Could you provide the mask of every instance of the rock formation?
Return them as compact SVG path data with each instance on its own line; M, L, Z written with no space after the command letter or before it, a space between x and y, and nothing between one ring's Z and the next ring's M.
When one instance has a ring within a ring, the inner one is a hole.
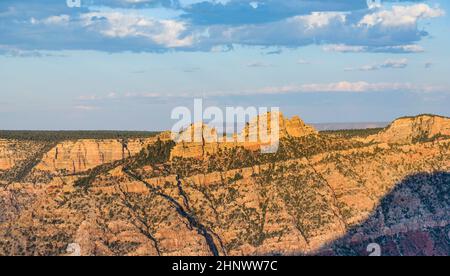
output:
M221 149L227 149L235 147L242 147L253 150L259 150L263 146L276 142L280 139L292 137L298 138L310 135L314 135L318 133L314 128L305 124L297 115L291 119L287 119L280 111L274 114L270 113L263 114L251 119L246 125L240 134L233 133L230 137L220 137L216 130L204 124L194 124L179 134L174 136L178 142L172 153L172 158L176 157L185 158L203 158L207 155L211 155L216 153ZM272 125L272 116L278 117L278 121ZM272 128L278 130L278 135L272 136ZM227 141L218 143L222 139Z
M16 165L23 161L41 147L40 143L35 143L28 141L4 140L0 139L0 171L4 170L8 170L12 168Z
M195 123L191 125L186 129L183 130L178 133L172 133L172 139L177 143L173 150L172 149L171 158L179 157L180 158L201 158L208 154L212 154L216 153L221 146L218 142L219 137L216 129L212 128L205 124L200 122L201 123Z
M129 157L138 153L147 145L154 142L156 138L149 138L145 139L135 139L127 141L115 140L89 140L89 139L73 141L65 141L58 144L55 147L45 154L43 159L36 167L37 170L53 172L58 171L64 171L72 173L76 173L83 172L101 165L104 164L109 163Z
M17 154L14 152L14 148L12 146L13 141L4 140L0 140L0 170L7 170L11 168L15 165L16 161Z
M381 143L396 143L400 144L411 143L423 140L428 140L438 136L450 136L450 118L432 115L420 115L416 117L405 117L396 120L384 130L380 133L369 137L366 140Z
M268 112L268 113L260 115L250 120L243 130L240 135L247 141L253 137L258 137L257 140L260 141L261 139L262 128L268 129L262 133L270 135L271 134L272 124L272 118L278 117L278 121L274 124L279 123L277 128L279 132L279 138L282 139L282 138L295 137L297 138L314 134L317 134L317 131L311 126L306 125L297 115L290 119L285 118L281 112L273 113Z

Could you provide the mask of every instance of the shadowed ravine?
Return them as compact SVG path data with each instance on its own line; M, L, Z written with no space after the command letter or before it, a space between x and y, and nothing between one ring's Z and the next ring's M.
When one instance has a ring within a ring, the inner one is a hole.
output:
M48 151L56 146L58 142L47 142L42 144L42 148L25 160L19 165L16 166L9 171L1 175L0 178L8 179L9 183L19 182L23 182L37 164L41 161L43 157Z
M316 255L368 255L367 246L372 243L380 244L381 249L381 255L442 255L446 256L450 255L450 172L436 172L434 173L420 173L409 176L395 186L393 190L383 198L373 213L365 222L353 227L341 238L328 244L318 251Z

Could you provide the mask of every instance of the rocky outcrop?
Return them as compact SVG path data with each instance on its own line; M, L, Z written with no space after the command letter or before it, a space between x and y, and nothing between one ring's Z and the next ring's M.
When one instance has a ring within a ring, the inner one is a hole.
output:
M450 118L432 115L421 115L414 117L405 117L396 120L384 130L378 134L367 137L367 141L382 143L392 143L403 144L424 141L440 136L450 136Z
M224 144L220 145L218 142L219 137L217 133L216 129L212 128L205 124L201 123L194 123L187 128L179 133L172 133L172 140L176 142L176 145L173 149L171 153L171 159L178 157L183 158L199 158L203 157L208 154L213 154L217 152L221 146L224 146Z
M259 136L261 135L261 127L266 127L269 135L271 134L272 125L272 118L278 117L278 123L279 139L283 138L294 137L298 138L318 133L312 126L306 125L297 115L290 119L284 117L284 115L280 112L276 113L267 113L256 117L251 120L243 130L240 135L244 136L246 141L248 141L250 137L258 137L258 141L261 140Z
M246 125L240 134L234 134L226 138L217 133L215 129L204 124L198 123L194 124L179 134L172 135L177 143L171 154L171 158L179 157L180 158L204 158L208 155L214 154L221 150L228 149L239 146L251 150L259 150L263 147L277 142L280 139L292 137L297 138L317 134L317 132L313 127L306 125L297 115L290 119L285 118L281 112L274 113L276 114L268 113L256 117L250 120ZM277 118L279 121L272 125L272 118ZM278 135L272 135L272 130L278 130ZM262 128L266 128L263 132Z
M212 143L217 142L219 138L216 129L210 127L203 123L199 122L191 125L186 129L183 130L179 133L172 133L172 139L177 143L185 142L188 143Z
M40 143L34 143L29 141L25 141L7 140L0 139L0 170L7 170L11 169L22 161L30 156L40 148Z
M14 149L11 146L11 141L5 140L0 140L0 170L7 170L11 168L15 165L16 161Z
M88 140L66 141L60 143L45 154L41 162L36 167L37 170L54 172L59 171L63 171L69 173L76 173L83 172L101 165L113 162L125 158L129 157L138 153L147 145L154 142L156 138L149 138L147 139L138 139L126 141L118 140Z

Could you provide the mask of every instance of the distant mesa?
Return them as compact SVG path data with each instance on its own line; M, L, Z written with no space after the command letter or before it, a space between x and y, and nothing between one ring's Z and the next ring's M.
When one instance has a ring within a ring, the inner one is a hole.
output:
M372 129L384 128L388 126L391 122L363 122L353 123L347 122L349 123L317 123L311 124L319 131L330 131L351 130Z
M318 133L312 126L307 125L297 116L295 116L290 119L285 118L281 112L277 112L274 116L279 115L279 139L284 138L293 137L298 138ZM258 132L258 126L261 120L262 120L267 122L267 128L270 129L272 113L269 113L257 116L251 120L243 130L241 134L246 138L248 138L256 134L253 132Z
M221 149L231 148L239 146L252 150L259 150L261 145L265 145L265 141L260 139L259 135L261 132L257 126L261 126L260 121L267 122L268 133L270 133L271 120L273 113L267 113L256 117L250 120L243 129L241 133L232 135L233 139L220 143L219 135L216 129L210 127L204 124L197 123L192 125L177 136L179 140L172 152L172 158L176 157L187 158L202 158L209 154L213 154L217 152ZM425 114L414 117L403 117L396 120L378 133L358 140L367 143L379 143L404 144L430 141L440 137L445 138L450 137L450 118L434 115ZM291 138L299 138L311 135L318 135L317 130L312 126L308 125L296 115L290 119L286 118L281 112L278 112L279 126L278 130L279 134L278 139ZM194 142L184 142L182 141L190 135L191 140L184 140ZM200 134L199 138L194 136ZM255 141L254 137L258 137Z
M279 138L296 137L297 138L319 133L311 126L307 125L297 116L295 116L290 119L285 118L281 112L272 113L268 111L268 113L256 116L247 123L240 134L233 133L232 136L236 142L243 141L248 142L253 137L258 137L259 141L261 133L267 133L270 134L272 129L272 118L278 116L278 127L279 133ZM204 123L199 122L190 125L190 126L179 133L172 134L172 136L176 142L186 141L199 142L205 141L210 142L215 142L220 141L220 135L215 128L213 128ZM263 131L259 128L266 126L267 130L266 132Z
M403 117L396 120L379 133L368 137L367 140L372 142L383 143L403 144L408 143L422 142L425 141L440 137L450 136L450 118L441 116L426 114L425 114L414 117Z
M239 134L233 133L225 142L216 129L202 123L194 123L186 129L179 133L173 133L172 136L177 143L171 154L173 158L177 157L188 158L201 158L208 154L214 154L220 149L232 148L237 146L241 146L248 149L255 150L259 149L261 145L275 142L270 139L280 139L292 137L297 138L318 134L314 127L307 125L297 115L290 119L285 118L281 112L274 113L268 112L268 113L257 116L249 121L244 128ZM272 126L272 118L276 118L278 116L278 132L278 136L271 136ZM266 126L267 131L262 131L260 128ZM261 137L262 134L266 134L268 137Z

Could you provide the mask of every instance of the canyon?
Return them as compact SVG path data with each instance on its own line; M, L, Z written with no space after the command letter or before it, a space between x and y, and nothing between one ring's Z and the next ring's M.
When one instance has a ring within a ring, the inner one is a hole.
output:
M400 118L382 130L319 132L296 117L288 119L279 113L279 150L269 154L260 152L263 141L241 142L236 138L252 136L252 122L257 122L262 118L255 118L230 142L173 142L167 132L154 137L138 139L83 139L52 142L5 139L0 141L0 255L65 255L70 244L79 244L81 255L292 255L368 255L367 246L373 243L380 244L383 255L450 255L450 118L432 115ZM200 128L202 137L218 133L200 124L190 129Z

